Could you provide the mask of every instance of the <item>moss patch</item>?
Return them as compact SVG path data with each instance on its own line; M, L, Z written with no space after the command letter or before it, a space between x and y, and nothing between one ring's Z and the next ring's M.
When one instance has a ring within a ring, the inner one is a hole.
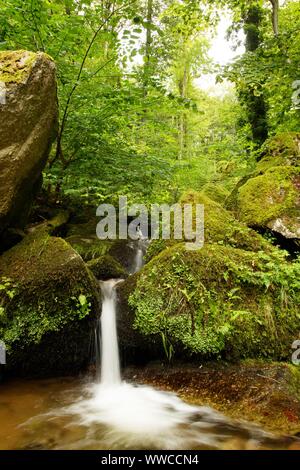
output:
M35 53L23 50L18 51L8 51L0 52L0 82L9 83L21 83L26 81L31 71L33 65L38 55Z
M239 248L244 250L255 251L263 250L267 252L271 252L276 249L266 240L260 235L239 221L227 210L219 203L210 199L207 195L193 191L189 191L181 197L181 204L204 204L204 219L205 243L217 243L221 245ZM167 247L174 246L177 242L176 240L164 240L160 239L152 242L147 253L146 259L149 260Z
M66 239L71 245L80 255L86 262L108 255L112 257L127 271L130 267L134 252L127 240L101 240L97 238L96 231L97 224L99 220L96 217L85 223L68 225Z
M219 184L208 183L202 188L204 189L200 192L204 195L208 197L214 201L219 203L222 204L224 203L229 194L228 190L221 185Z
M298 178L300 182L300 168L286 167L272 167L262 175L249 179L247 183L240 188L238 196L238 215L241 220L249 225L258 226L268 226L269 222L274 220L287 214L291 216L298 211L300 215L300 207L297 208L299 196L299 191L294 183Z
M227 206L233 209L238 219L250 226L264 230L271 230L287 239L294 239L296 243L300 236L300 200L299 196L300 186L300 133L284 133L270 139L265 143L263 151L263 158L259 161L253 174L245 178L240 182L227 200Z

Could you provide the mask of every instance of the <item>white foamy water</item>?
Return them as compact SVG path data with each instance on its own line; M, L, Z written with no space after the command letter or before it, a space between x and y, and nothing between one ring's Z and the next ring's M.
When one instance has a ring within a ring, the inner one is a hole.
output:
M101 383L104 385L115 385L120 384L121 380L119 358L118 343L116 323L116 304L115 306L116 299L115 286L122 281L117 280L100 281L101 290L103 298L102 304L101 323Z
M219 424L226 423L226 419L220 414L207 407L197 407L186 404L174 394L158 391L148 386L136 386L124 382L116 386L94 385L89 388L90 398L79 401L61 411L62 414L73 415L77 423L89 428L90 440L94 442L96 430L101 428L101 444L113 449L123 448L134 449L176 449L209 447L218 448L220 444L228 435L226 428L220 433Z

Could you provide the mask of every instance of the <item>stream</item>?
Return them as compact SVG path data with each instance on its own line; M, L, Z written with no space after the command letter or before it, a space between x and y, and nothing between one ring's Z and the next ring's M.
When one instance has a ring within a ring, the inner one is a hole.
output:
M122 280L99 281L102 294L102 310L96 334L97 360L97 375L93 380L88 377L39 380L16 380L1 384L0 409L0 449L124 449L188 449L192 450L205 449L286 449L292 441L288 438L278 438L249 423L233 421L210 407L192 405L183 401L173 393L160 391L150 386L140 385L122 380L120 367L116 318L116 287ZM142 265L143 249L138 249L132 271L136 272Z

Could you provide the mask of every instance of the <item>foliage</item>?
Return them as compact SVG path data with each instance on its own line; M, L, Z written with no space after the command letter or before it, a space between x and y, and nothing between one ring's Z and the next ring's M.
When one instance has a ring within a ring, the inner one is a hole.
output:
M16 49L43 50L53 57L57 65L59 102L61 115L58 142L45 173L44 186L57 201L62 193L69 197L80 198L82 204L98 204L105 201L116 202L119 194L127 194L130 202L167 202L176 199L184 184L185 175L192 167L196 173L204 174L207 149L212 158L206 164L210 174L215 175L214 155L221 149L229 153L229 147L233 159L244 152L240 145L222 143L218 117L209 113L223 104L197 92L193 82L200 74L209 70L209 62L207 56L208 43L206 29L216 22L216 15L210 5L203 6L192 1L160 2L155 0L150 25L147 19L147 2L114 0L105 4L101 2L64 0L5 0L0 15L0 49ZM224 136L229 127L234 130L236 118L233 114L221 127ZM147 49L142 36L151 29L151 43ZM188 160L187 165L180 165L175 161L180 157ZM146 54L150 55L150 60L145 63ZM145 84L145 66L148 70ZM187 74L187 83L181 82ZM227 104L228 109L235 107Z
M295 131L299 129L299 111L293 102L293 94L298 91L293 85L299 78L299 54L300 42L299 31L300 11L299 2L287 1L280 10L279 21L279 34L274 37L274 32L269 18L270 12L268 8L269 2L252 2L260 5L263 10L265 19L261 24L259 32L261 36L260 42L256 48L247 52L235 62L226 68L225 75L235 83L242 94L251 88L257 97L263 96L266 104L267 112L267 123L271 134L284 131ZM241 28L241 16L236 15L235 29ZM240 7L245 7L245 2L240 2L233 7L241 13Z

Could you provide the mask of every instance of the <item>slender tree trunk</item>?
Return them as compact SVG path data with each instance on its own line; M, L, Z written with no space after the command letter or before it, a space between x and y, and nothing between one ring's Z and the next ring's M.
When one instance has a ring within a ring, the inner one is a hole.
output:
M270 1L272 5L272 22L274 34L276 36L280 35L279 34L279 0L270 0Z
M147 11L146 34L145 54L144 73L144 96L146 96L148 91L147 89L151 72L151 56L152 36L152 32L153 8L153 0L147 0Z
M186 114L183 110L180 115L179 120L179 147L178 160L182 160L184 158L187 138L187 123ZM182 78L179 82L179 87L180 97L183 99L187 98L188 75L188 72L187 65L185 64Z

